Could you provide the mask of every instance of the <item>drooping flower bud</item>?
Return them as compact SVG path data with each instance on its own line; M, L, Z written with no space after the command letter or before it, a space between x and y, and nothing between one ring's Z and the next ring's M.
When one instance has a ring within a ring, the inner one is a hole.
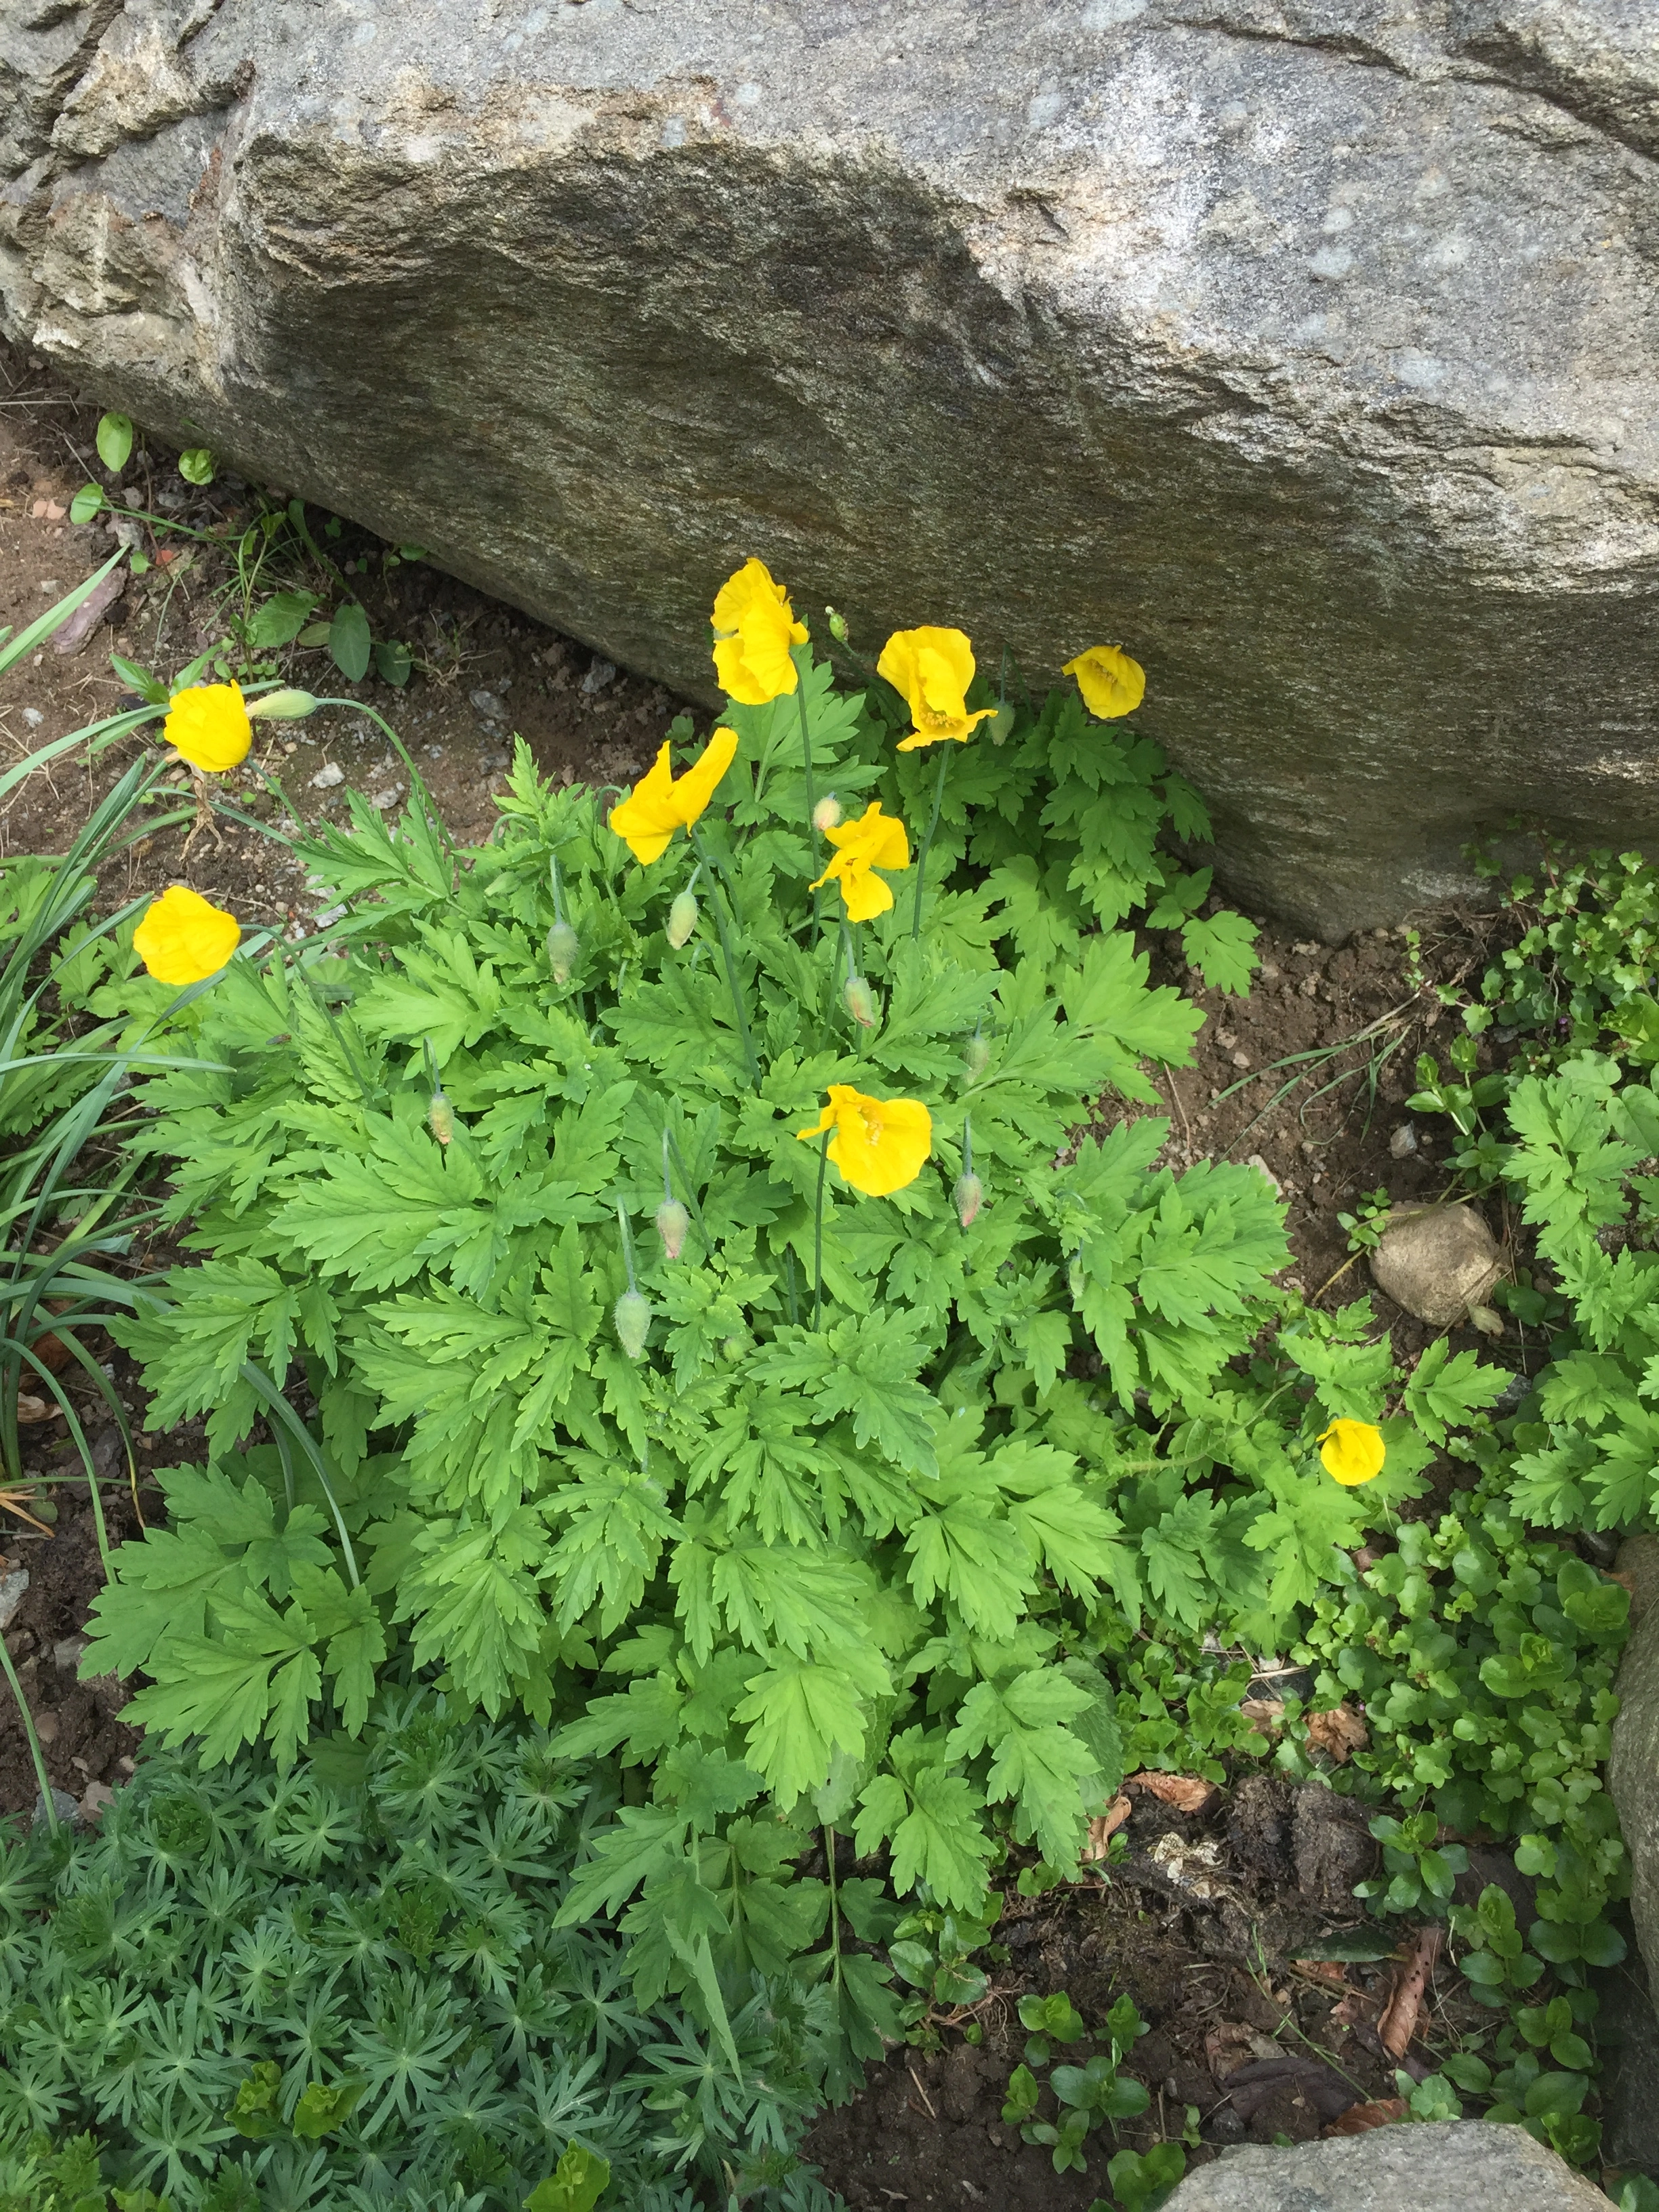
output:
M546 947L554 981L562 986L568 981L580 953L580 941L574 930L569 923L561 919L552 924L547 934Z
M669 945L676 950L682 949L690 938L696 926L699 912L698 901L689 889L678 893L671 906L665 932Z
M831 606L826 605L825 611L830 633L836 641L843 645L848 642L848 632L846 618Z
M834 793L829 793L818 800L813 809L811 818L814 829L821 835L824 835L842 823L842 810Z
M953 1188L952 1202L963 1231L970 1226L976 1217L983 1200L983 1189L981 1179L969 1170L959 1176Z
M319 703L317 698L307 690L284 687L246 702L246 712L250 719L268 719L280 720L305 719L315 711Z
M964 1051L964 1065L969 1079L975 1081L984 1073L989 1064L991 1054L991 1042L977 1032L967 1042Z
M862 1027L874 1027L877 1018L877 1012L873 995L866 981L855 974L849 974L843 985L843 1000L848 1012Z
M690 1215L685 1206L677 1200L667 1196L658 1207L653 1219L668 1260L672 1261L678 1259L690 1224Z
M647 1299L635 1289L629 1289L617 1297L613 1310L613 1317L619 1343L630 1360L637 1361L642 1358L653 1311Z
M428 1108L428 1122L432 1133L441 1146L447 1146L453 1139L454 1133L454 1119L452 1103L440 1088L433 1093Z

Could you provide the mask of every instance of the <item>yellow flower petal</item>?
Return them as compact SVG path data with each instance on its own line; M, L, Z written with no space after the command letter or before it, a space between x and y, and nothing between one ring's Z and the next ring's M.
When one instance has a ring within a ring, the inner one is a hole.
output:
M866 1195L884 1195L909 1185L920 1173L931 1151L931 1116L924 1103L911 1099L878 1100L843 1085L829 1085L826 1106L814 1127L797 1133L804 1141L834 1127L827 1154L850 1185Z
M1064 665L1063 672L1073 675L1085 704L1092 715L1103 720L1121 718L1139 706L1146 692L1146 674L1140 665L1116 647L1100 646L1088 649Z
M689 827L700 818L735 756L738 741L735 732L724 726L716 729L693 765L678 780L672 776L670 744L665 740L653 765L628 797L614 806L609 818L611 828L627 842L636 861L649 866L665 851L677 828Z
M902 871L911 866L908 836L902 821L884 815L879 800L872 801L860 818L833 826L824 835L836 849L822 876L810 887L815 890L831 880L839 883L848 919L857 921L867 921L891 908L894 902L890 888L872 871L878 867Z
M914 724L913 734L900 741L897 750L915 750L947 738L963 743L979 722L994 715L995 709L968 710L964 696L974 678L975 665L969 639L960 629L926 626L890 635L878 664L878 671L906 698Z
M1327 1472L1344 1486L1358 1486L1374 1479L1382 1472L1387 1451L1381 1431L1374 1425L1344 1417L1334 1420L1318 1439L1322 1462Z
M806 628L794 621L787 594L759 559L750 558L723 584L714 602L713 625L716 636L713 655L722 687L738 704L758 705L796 691L799 677L789 647L807 641Z
M175 693L164 724L163 737L191 766L209 773L222 774L239 764L248 754L252 742L252 725L239 684L232 683L194 687Z
M170 987L185 987L216 975L225 967L240 939L240 928L235 918L185 885L171 885L152 902L134 933L133 945L151 977Z

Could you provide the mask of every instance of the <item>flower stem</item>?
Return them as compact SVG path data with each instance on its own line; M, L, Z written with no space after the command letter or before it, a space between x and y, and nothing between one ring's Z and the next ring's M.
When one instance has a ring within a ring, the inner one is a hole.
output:
M757 1095L762 1086L762 1079L742 995L740 979L726 903L714 888L715 867L695 824L690 827L689 834L698 858L709 870L711 879L711 900L738 1034L751 1086Z
M796 693L801 733L806 817L814 875L818 875L819 836L815 820L816 801L810 730L806 699L805 675L811 665L810 647L792 647L791 656L797 671ZM812 890L811 923L815 939L818 932L821 897L821 890Z
M820 1326L823 1301L823 1220L828 1149L833 1131L825 1129L821 1144L820 1160L816 1188L814 1228L815 1282L812 1328L815 1333Z
M935 786L931 817L918 854L912 930L913 941L920 939L926 867L929 851L940 817L945 785L950 755L942 746Z
M0 1636L0 1662L17 1703L43 1802L49 1831L54 1837L58 1833L59 1825L52 1790L33 1717L18 1679L11 1654Z

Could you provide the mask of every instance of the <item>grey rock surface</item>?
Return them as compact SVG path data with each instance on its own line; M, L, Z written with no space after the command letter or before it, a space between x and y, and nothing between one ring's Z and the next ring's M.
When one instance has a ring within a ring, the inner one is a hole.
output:
M150 427L354 516L639 669L711 697L706 625L712 589L744 554L767 558L809 617L833 599L871 646L893 624L958 623L1038 681L1091 642L1128 644L1152 679L1141 720L1208 796L1231 887L1328 938L1473 888L1461 848L1521 811L1596 842L1659 842L1659 58L1644 0L14 0L0 11L0 318L8 331Z
M1605 2212L1607 2199L1591 2184L1518 2126L1476 2122L1387 2125L1358 2136L1281 2148L1248 2147L1234 2149L1186 2178L1167 2201L1166 2212Z
M1644 1557L1628 1564L1621 1549L1620 1567L1634 1575L1641 1605L1632 1632L1622 1655L1614 1686L1621 1707L1613 1723L1607 1778L1631 1862L1630 1911L1650 1987L1659 1990L1659 1605L1652 1602L1654 1592L1644 1571L1650 1563Z
M1459 1205L1397 1210L1390 1214L1380 1242L1370 1255L1371 1273L1379 1288L1403 1309L1432 1327L1447 1328L1463 1321L1470 1306L1486 1299L1499 1273L1501 1255L1498 1245L1482 1217L1470 1206Z

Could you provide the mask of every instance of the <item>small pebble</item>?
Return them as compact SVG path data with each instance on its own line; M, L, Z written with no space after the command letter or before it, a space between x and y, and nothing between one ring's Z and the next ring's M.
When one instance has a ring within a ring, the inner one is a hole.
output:
M54 1711L46 1711L38 1713L35 1717L35 1726L38 1737L43 1746L49 1746L55 1742L59 1732L59 1716Z
M0 1577L0 1631L9 1627L29 1587L29 1577L27 1570L18 1568Z
M316 789L328 789L341 784L344 780L344 771L337 763L331 762L325 763L310 780L310 787Z
M580 689L583 693L591 696L598 694L608 687L616 678L618 672L615 665L603 659L596 659L582 680Z
M71 1670L78 1667L81 1659L88 1647L88 1640L82 1635L72 1635L54 1642L52 1652L53 1664L60 1669Z
M1398 1126L1392 1133L1389 1140L1389 1154L1397 1160L1416 1154L1419 1148L1419 1139L1413 1125L1408 1121Z
M470 695L471 703L477 712L487 719L495 720L505 720L507 716L507 709L503 701L495 693L484 689L476 689Z
M45 719L42 711L31 708L26 708L22 710L24 720L32 727L39 727Z
M1231 1055L1231 1064L1239 1070L1248 1070L1252 1065L1250 1055L1243 1050L1234 1050Z
M1260 1152L1249 1156L1246 1164L1257 1170L1272 1186L1276 1196L1282 1194L1281 1184Z
M109 1785L100 1780L89 1781L80 1803L80 1809L82 1819L90 1823L97 1822L104 1810L115 1802L115 1792Z
M1310 975L1304 979L1298 988L1301 996L1310 999L1316 995L1319 980L1317 975Z

